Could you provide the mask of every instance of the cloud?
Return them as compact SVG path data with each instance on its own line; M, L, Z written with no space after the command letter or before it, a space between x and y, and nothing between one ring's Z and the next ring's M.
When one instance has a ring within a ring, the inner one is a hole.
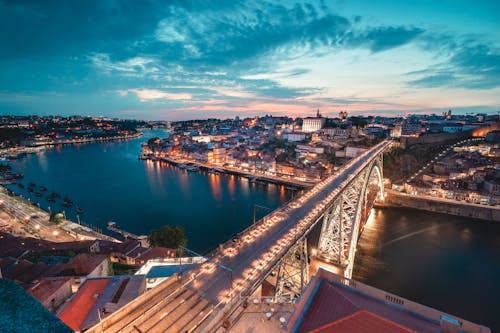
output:
M192 100L192 94L182 93L168 93L160 90L150 89L130 89L125 91L122 90L118 91L120 96L125 96L131 93L135 94L139 99L139 100L143 102L153 100L163 99L170 100Z
M463 39L462 41L460 37L455 39L444 39L440 47L446 49L445 56L446 60L422 70L407 73L408 76L415 78L408 81L409 86L429 88L446 87L450 87L472 89L491 89L500 87L500 80L497 79L500 75L500 50L480 41L480 38L470 39L471 38Z
M369 28L364 31L359 33L353 32L346 39L345 43L350 46L355 46L366 47L373 52L380 52L395 48L410 43L424 32L424 30L420 28L400 26L383 26L381 27Z

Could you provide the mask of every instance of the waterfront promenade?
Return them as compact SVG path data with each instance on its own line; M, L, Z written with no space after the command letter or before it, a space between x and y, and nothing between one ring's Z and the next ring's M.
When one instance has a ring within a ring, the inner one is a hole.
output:
M190 164L200 168L200 169L207 170L216 169L228 174L246 177L254 181L261 181L275 184L279 184L307 189L315 185L319 181L302 181L290 176L286 178L261 172L262 173L253 172L238 168L226 166L214 165L209 163L205 163L194 160L182 158L166 157L152 158L142 155L138 158L145 160L157 160L166 162L173 165Z
M9 194L6 188L0 186L0 228L5 231L11 231L15 236L33 237L58 242L99 239L118 241L118 240L98 232L90 228L71 221L65 218L57 223L50 221L50 214L27 200L18 196Z

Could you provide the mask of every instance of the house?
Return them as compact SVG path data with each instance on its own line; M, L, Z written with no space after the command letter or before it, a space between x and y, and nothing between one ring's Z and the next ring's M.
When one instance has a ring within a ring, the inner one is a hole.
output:
M60 306L62 304L71 296L72 292L73 277L52 277L44 278L37 283L32 287L27 290L31 295L37 299L50 311L54 313Z
M99 277L108 275L109 264L108 255L98 255L83 253L76 256L69 261L61 270L58 275L61 276Z

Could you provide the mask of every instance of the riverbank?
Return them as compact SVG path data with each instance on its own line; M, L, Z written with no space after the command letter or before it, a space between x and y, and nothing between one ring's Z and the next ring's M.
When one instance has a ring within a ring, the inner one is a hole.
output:
M384 202L377 202L374 206L378 208L401 207L407 207L426 211L473 218L478 219L497 222L500 221L500 207L461 202L442 198L437 198L429 196L418 195L418 196L411 195L397 191L385 189L386 195Z
M55 242L61 242L99 239L119 242L117 239L103 234L86 226L76 223L65 218L56 223L50 220L50 213L40 208L33 203L25 199L14 194L10 191L2 186L0 186L0 229L18 236L39 238Z
M193 160L183 159L185 158L161 157L152 157L145 155L140 155L138 159L144 160L159 161L163 161L172 165L179 167L186 164L197 167L202 170L207 171L212 171L242 177L249 178L251 182L263 182L278 185L282 185L294 187L298 189L306 189L314 186L316 182L301 181L293 179L286 179L284 178L260 173L260 174L255 173L227 166L217 166Z
M71 139L49 140L37 141L33 140L28 142L26 142L26 146L31 147L47 146L60 145L72 144L93 143L98 143L111 141L120 140L134 139L143 136L142 132L138 132L131 135L122 135L106 137L90 138Z

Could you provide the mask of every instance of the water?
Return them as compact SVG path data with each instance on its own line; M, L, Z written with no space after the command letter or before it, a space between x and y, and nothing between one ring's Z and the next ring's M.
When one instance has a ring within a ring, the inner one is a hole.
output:
M32 182L49 188L41 199L14 185L9 188L40 203L46 209L50 206L53 211L65 210L68 217L76 220L75 208L62 207L59 203L48 203L45 198L51 191L67 196L86 211L80 218L104 229L108 221L113 220L126 230L139 234L148 234L151 229L167 224L184 226L189 240L188 247L199 252L206 252L253 222L253 204L274 208L290 199L292 193L281 186L251 184L248 180L232 176L192 173L158 162L139 161L140 143L154 136L166 136L164 131L149 131L141 138L128 141L57 147L37 155L30 155L12 163L13 171L25 173L24 184ZM366 283L449 313L492 327L493 331L500 329L500 224L407 209L375 210L361 236L354 268L354 278ZM259 210L257 215L262 216L267 211Z
M76 205L85 210L80 218L83 222L90 223L105 230L108 221L113 220L126 230L138 234L149 234L151 229L157 229L166 224L184 226L188 240L188 247L196 251L205 252L213 248L253 222L253 204L276 208L291 198L292 193L281 186L250 183L247 179L228 175L217 175L202 173L188 172L162 162L143 161L137 160L141 149L140 144L149 138L157 136L164 137L167 133L161 130L147 131L143 137L131 140L92 144L58 146L36 155L29 155L11 163L13 171L24 173L24 190L13 184L9 188L52 211L65 211L67 218L77 221ZM60 199L52 204L45 199L53 191L74 200L73 208L63 207ZM41 198L26 191L30 182L48 188ZM266 214L265 209L257 209L258 217Z
M500 330L500 223L477 220L409 209L374 210L360 239L354 267L353 278L409 299L490 327L494 331Z

